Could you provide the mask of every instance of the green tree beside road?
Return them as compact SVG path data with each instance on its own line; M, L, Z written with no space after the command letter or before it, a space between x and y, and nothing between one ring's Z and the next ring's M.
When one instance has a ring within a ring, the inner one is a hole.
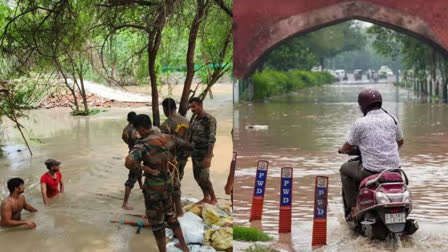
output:
M402 67L403 79L401 85L412 87L416 92L440 99L447 100L448 95L447 90L447 83L448 63L447 59L438 52L435 48L430 45L405 34L394 31L380 26L374 25L367 30L368 34L373 37L373 47L377 53L395 60L400 60Z
M343 69L347 72L352 72L356 69L378 71L381 66L387 66L391 68L396 76L400 72L403 78L399 84L407 87L411 87L418 93L441 99L447 100L448 94L447 81L447 74L448 67L447 60L433 47L408 35L380 26L354 20L356 21L348 21L288 39L266 54L258 65L253 75L242 83L242 98L247 96L249 83L254 84L254 98L261 99L265 96L276 95L314 84L301 79L301 83L291 84L296 82L288 79L293 77L290 71L303 73L318 69L321 71ZM307 73L311 75L317 74Z

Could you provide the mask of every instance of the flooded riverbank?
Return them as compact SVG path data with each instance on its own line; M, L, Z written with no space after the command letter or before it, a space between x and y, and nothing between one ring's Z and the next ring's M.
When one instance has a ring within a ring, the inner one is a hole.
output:
M38 209L37 213L30 214L24 211L22 217L36 222L37 226L35 230L24 230L24 228L0 229L0 243L3 251L135 251L155 251L157 248L150 229L144 229L137 236L135 227L109 223L110 220L121 220L138 221L143 219L126 214L144 214L143 196L137 185L131 192L130 203L136 210L130 211L121 210L124 187L128 172L124 165L124 159L127 154L127 146L121 141L121 134L126 122L126 116L129 111L151 114L151 107L143 106L130 108L112 108L93 116L83 117L74 117L69 114L70 110L65 108L29 111L29 118L21 120L32 139L33 158L29 154L23 144L18 132L9 122L4 122L4 131L0 138L0 143L4 145L0 163L0 198L5 198L9 193L5 182L10 178L18 176L25 180L25 191L24 195L29 203ZM223 192L232 156L232 142L230 134L232 123L232 85L228 84L217 85L214 100L207 99L204 104L206 110L216 117L218 122L217 139L211 171L211 178L220 203L229 203L230 197ZM43 206L40 190L40 176L47 171L43 161L50 157L62 161L61 172L65 181L65 194L51 201L48 207ZM182 185L183 197L200 199L202 195L193 177L191 159L187 165ZM175 99L178 93L173 93Z

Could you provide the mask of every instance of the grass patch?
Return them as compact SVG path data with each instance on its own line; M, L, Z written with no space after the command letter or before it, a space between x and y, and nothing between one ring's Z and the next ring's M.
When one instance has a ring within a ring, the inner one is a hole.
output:
M273 240L273 238L261 231L255 228L251 228L238 226L234 226L233 229L233 236L234 240L245 241L269 241Z
M30 138L30 141L34 142L38 144L42 144L44 142L39 138Z
M244 251L248 252L278 252L280 251L272 247L266 246L256 244L251 246Z
M89 110L89 115L93 115L97 114L101 112L107 112L107 110L94 109L90 109L92 110Z
M94 109L90 109L87 114L85 111L83 111L75 110L71 112L71 115L76 116L82 116L95 115L101 112L107 112L107 110Z

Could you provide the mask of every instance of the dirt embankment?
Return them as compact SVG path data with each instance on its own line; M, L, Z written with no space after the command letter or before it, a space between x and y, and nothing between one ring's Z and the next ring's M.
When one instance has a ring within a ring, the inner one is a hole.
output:
M71 92L66 89L61 88L56 91L49 94L36 108L40 108L49 109L59 107L74 107L74 98ZM91 93L87 93L87 100L89 108L100 108L123 107L132 107L151 106L151 104L146 102L126 102L118 101L114 99L107 99ZM76 98L79 105L82 106L83 100L79 92L76 93Z

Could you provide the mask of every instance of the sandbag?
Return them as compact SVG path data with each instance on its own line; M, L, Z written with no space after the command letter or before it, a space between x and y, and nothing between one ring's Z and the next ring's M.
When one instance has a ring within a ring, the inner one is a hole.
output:
M167 243L166 247L166 251L169 252L184 252L175 246L175 245L180 242L176 239L174 239L174 240L168 243Z
M217 231L217 229L209 229L211 230L206 230L204 234L204 243L207 244L211 244L212 240L211 239L213 234L215 234L213 233Z
M230 214L223 210L217 207L214 207L215 211L219 214L220 217L231 217L231 214Z
M202 246L198 245L193 245L190 247L189 245L190 252L216 252L216 250L212 247L209 245Z
M194 205L186 212L190 212L193 213L198 216L201 217L202 213L202 206L198 205Z
M227 250L233 248L233 228L227 227L223 228L222 228L217 231L213 233L211 240L212 240L212 247L218 250Z
M218 208L222 210L228 214L230 216L232 216L232 206L229 204L218 204Z
M182 197L181 200L181 205L184 206L190 205L190 206L196 203L197 201L198 203L198 200L194 198L192 198Z
M186 212L183 217L179 217L178 220L180 224L183 234L185 240L188 245L190 243L203 244L203 240L204 226L202 222L202 219L193 213L189 212Z
M193 206L193 204L188 204L182 207L183 212L188 212Z
M202 216L204 223L208 226L210 226L219 221L220 217L220 215L217 210L217 208L213 206L208 204L204 204L202 210Z
M219 221L214 224L215 225L219 226L220 227L226 226L229 227L233 226L233 218L231 217L223 217L225 218L220 218Z
M209 245L202 246L200 245L195 244L189 245L187 243L188 249L189 247L190 252L216 252L216 250L212 247ZM179 241L177 239L172 242L168 243L166 247L167 248L167 252L182 252L182 250L181 250L175 246Z

